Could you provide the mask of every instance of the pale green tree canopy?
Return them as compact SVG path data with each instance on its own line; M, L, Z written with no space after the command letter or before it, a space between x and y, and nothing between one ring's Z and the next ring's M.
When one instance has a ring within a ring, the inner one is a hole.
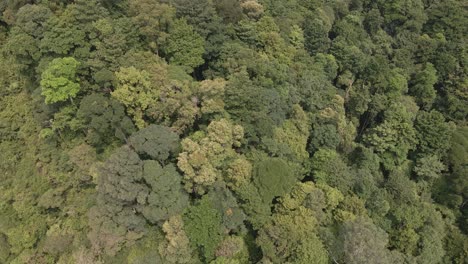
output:
M77 76L77 70L80 64L78 61L71 57L54 59L49 65L46 70L42 73L41 80L42 93L45 97L45 102L48 104L59 102L74 98L80 90L79 78Z

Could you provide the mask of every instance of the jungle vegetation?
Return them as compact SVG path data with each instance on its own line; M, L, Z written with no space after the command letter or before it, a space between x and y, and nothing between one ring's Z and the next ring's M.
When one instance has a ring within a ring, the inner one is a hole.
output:
M77 264L128 264L187 263L231 264L257 263L340 264L463 264L468 262L468 96L467 57L468 8L465 0L1 0L0 5L0 263Z

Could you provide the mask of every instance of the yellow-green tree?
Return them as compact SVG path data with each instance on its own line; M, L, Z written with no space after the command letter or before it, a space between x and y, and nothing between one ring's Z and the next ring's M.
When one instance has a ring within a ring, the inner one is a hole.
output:
M190 138L185 138L182 142L182 151L179 155L178 160L178 167L184 174L184 180L187 191L201 194L205 192L207 187L212 185L218 179L222 179L224 171L229 167L229 163L238 158L242 159L242 155L236 153L235 148L240 147L243 136L243 129L241 126L232 124L230 120L224 119L210 123L205 132L198 132Z
M310 263L328 263L329 257L324 245L317 235L318 220L316 218L317 212L310 206L309 197L313 192L319 190L312 182L297 184L290 193L279 199L279 202L275 208L275 212L270 221L259 230L259 234L257 238L257 243L261 247L263 255L265 261L270 261L274 263L299 263L303 264ZM325 203L325 208L320 209L320 211L332 210L337 205L327 206L328 202L332 203L336 197L327 197L327 203Z
M292 117L283 123L282 127L275 129L274 138L277 143L286 145L290 150L293 154L295 159L300 162L305 162L309 158L309 154L306 149L307 143L309 137L310 131L310 123L309 119L307 115L299 105L294 105L293 110Z
M116 89L112 92L112 96L126 106L128 112L133 118L137 127L141 129L146 126L144 119L144 114L150 105L156 104L159 95L158 90L152 84L149 73L143 70L138 70L134 67L130 67L128 68L121 68L119 72L116 73L117 83Z
M162 257L169 263L174 263L181 264L190 262L192 258L192 250L190 246L190 242L184 229L184 223L182 218L179 214L170 218L163 224L162 228L165 234L166 243L159 245L159 252Z

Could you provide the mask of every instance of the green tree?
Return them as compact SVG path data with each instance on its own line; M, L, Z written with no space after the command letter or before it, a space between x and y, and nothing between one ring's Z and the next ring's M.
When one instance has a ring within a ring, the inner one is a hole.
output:
M338 146L345 152L350 152L353 147L353 141L355 137L356 133L356 129L353 122L347 120L346 116L345 105L344 107L345 101L341 96L335 95L331 101L329 106L319 112L318 121L325 123L334 124L336 128L338 134L340 138L340 143Z
M44 31L44 25L48 18L52 15L52 11L48 8L42 5L34 5L28 4L21 7L16 14L14 25L20 28L23 32L36 38L42 38Z
M435 110L431 110L430 112L420 111L415 121L415 127L417 132L418 144L418 149L421 153L434 154L441 156L444 156L447 151L450 147L450 142L454 127L453 128L453 123L446 122L444 116L439 112Z
M56 114L55 112L54 117L51 121L50 129L56 133L60 136L61 140L65 140L68 138L73 137L74 132L80 129L81 125L80 120L76 118L76 113L77 109L75 105L71 105L61 108ZM48 128L45 129L40 132L44 133L44 130L48 131Z
M6 262L10 254L10 246L7 240L7 238L3 233L1 234L0 235L0 260Z
M10 36L5 44L6 50L10 52L22 65L29 66L35 65L40 59L41 55L39 47L39 43L44 34L45 28L44 26L46 21L53 15L50 9L41 5L33 5L27 4L19 9L15 16L16 17L14 25L11 29Z
M69 163L73 164L75 171L76 175L83 179L88 179L89 181L89 176L93 176L96 168L97 158L96 149L85 143L84 143L75 147L68 151Z
M80 63L71 57L54 59L48 66L46 70L42 73L41 80L42 95L46 96L44 101L48 104L64 101L68 99L72 100L77 95L80 90L79 78L76 75Z
M16 28L12 28L11 36L12 37L8 38L8 42L4 44L5 50L14 56L14 57L17 62L24 70L28 70L30 66L32 66L40 60L41 55L37 42L33 37L23 33L17 32Z
M187 132L193 125L200 115L199 99L197 98L196 85L192 82L192 78L183 71L179 66L173 65L168 65L158 56L151 52L131 51L120 59L120 64L129 68L134 67L139 72L143 74L144 79L148 80L150 85L149 89L146 93L150 99L150 103L144 112L144 117L150 121L158 122L163 125L171 127L174 131L180 134ZM138 99L134 96L131 97Z
M281 204L277 208L278 211L285 210L290 210L294 208L302 206L308 209L312 210L313 214L317 221L317 223L323 226L330 224L333 220L333 214L341 210L340 205L344 202L345 196L337 189L321 183L315 184L310 181L302 183L297 183L289 194L281 199Z
M300 207L286 214L279 213L274 215L271 222L263 227L259 232L257 242L260 246L264 255L264 259L270 260L274 263L283 263L287 262L298 263L328 263L328 255L322 243L315 232L316 220L310 210L303 207Z
M224 22L236 24L242 17L242 10L240 6L240 2L234 1L236 2L225 0L214 0L213 3L219 16L221 16L224 21Z
M51 16L45 24L45 28L44 37L40 41L39 45L40 49L43 54L55 54L63 56L66 55L70 55L77 49L82 48L86 48L88 44L86 42L86 33L84 30L83 25L75 24L76 21L72 21L66 17L66 15L56 17L58 16Z
M330 149L335 150L338 146L341 140L335 125L331 124L314 124L313 127L308 148L309 152L314 152L322 148L325 149Z
M436 155L429 155L431 156L426 156L421 158L417 160L416 165L414 168L414 172L415 172L417 176L423 179L436 179L440 177L441 176L441 172L444 171L445 167L444 165L439 159Z
M228 166L226 173L226 178L225 180L229 186L233 189L237 189L242 186L249 183L252 175L252 165L246 158L241 157L232 161Z
M223 79L218 78L213 80L205 80L201 82L197 90L198 98L200 106L200 110L202 114L208 116L212 116L216 114L221 114L225 111L224 109L225 105L224 100L226 81Z
M289 40L291 44L295 47L299 49L304 48L304 42L305 42L303 29L297 25L293 25L291 31L289 35Z
M347 42L343 37L338 37L333 43L331 48L331 52L333 56L337 59L340 71L348 70L355 74L363 71L365 66L367 65L369 60L369 56L367 55L357 46Z
M271 210L271 202L265 202L259 192L257 187L252 184L245 184L236 189L236 194L239 198L241 207L247 216L248 216L246 220L252 225L255 230L259 229L267 222L268 222L272 213Z
M418 263L423 263L434 264L442 262L443 257L446 253L444 249L442 241L443 241L444 234L443 225L439 225L439 227L429 226L423 229L421 233L421 243L423 244L423 248L421 249L421 253L417 259Z
M120 256L106 259L106 261L114 261L118 260L129 264L138 264L163 263L162 258L160 254L156 249L162 243L164 239L161 233L157 231L153 231L148 233L146 237L138 241L126 252Z
M437 81L437 71L431 63L427 63L421 71L416 74L412 82L412 86L410 86L410 92L415 98L418 104L425 109L431 109L432 104L436 97L436 90L434 89L434 85Z
M76 0L54 15L49 18L45 24L45 29L44 36L40 41L41 53L49 55L61 55L59 56L70 55L80 60L80 62L88 58L91 47L91 43L89 40L95 37L91 32L93 31L93 22L108 16L109 12L96 0Z
M409 30L415 32L420 32L424 23L427 19L427 15L424 11L423 1L415 1L407 2L400 0L392 0L386 2L382 5L383 9L383 14L386 24L390 31L394 33L404 29Z
M202 56L205 50L204 47L204 40L199 34L194 31L193 27L187 24L186 20L182 19L177 19L172 25L169 30L169 35L166 42L163 46L163 50L169 62L178 65L183 66L188 73L191 73L195 67L199 66L204 63Z
M328 21L328 19L321 19L311 15L306 17L306 20L304 28L304 45L306 49L310 54L314 54L324 52L328 50L330 42L330 39L328 38L328 34L331 29L331 21Z
M267 136L272 137L275 125L280 123L285 119L286 111L286 102L280 96L279 92L273 89L267 89L259 85L249 78L249 73L242 65L238 72L230 76L229 81L226 87L224 101L226 110L230 115L232 119L240 123L244 127L246 136L249 142L258 143L261 137ZM247 63L250 60L246 59Z
M205 48L204 57L208 63L212 60L216 60L220 52L223 42L227 40L225 35L226 28L220 17L216 11L214 1L204 0L195 0L191 1L185 0L174 0L173 3L176 8L176 12L177 16L187 20L187 23L193 26L194 31L198 33L205 41Z
M468 199L467 193L468 189L468 181L467 177L468 167L465 165L468 164L468 130L466 126L459 126L454 132L451 141L451 145L448 154L447 163L450 172L446 174L435 183L433 194L438 202L451 208L456 212L460 212L458 218L460 222L459 228L465 232L466 232L468 228L465 228L467 221L468 210L462 206Z
M214 259L216 249L221 241L223 240L223 235L221 225L222 218L216 209L214 209L211 200L205 195L196 205L189 207L184 215L183 219L185 226L185 230L189 238L192 245L198 249L205 262L208 262Z
M264 7L259 3L255 0L246 0L248 1L243 1L240 5L243 11L248 17L252 19L256 19L260 18L264 11Z
M315 179L317 183L325 183L340 190L341 192L346 193L351 189L354 183L353 175L350 169L337 152L333 150L321 149L314 153L311 161L312 171Z
M286 194L290 191L294 184L296 180L296 176L291 166L283 160L279 158L267 158L258 162L255 166L253 172L253 183L258 189L258 191L264 203L268 204L272 202L275 197L280 197Z
M408 173L401 168L392 171L387 180L385 184L385 188L393 197L395 202L399 204L411 204L416 202L418 197L417 196L416 183L410 179Z
M394 166L399 166L406 158L408 154L408 151L415 148L416 140L416 135L410 115L406 109L398 104L393 104L390 109L386 111L386 120L381 124L370 130L368 134L364 136L364 141L368 146L372 147L381 158L384 165L388 170L396 167Z
M141 46L139 36L131 20L127 18L120 18L116 19L106 18L102 18L92 23L92 29L90 35L95 36L91 41L92 47L89 56L85 59L86 65L90 68L93 84L94 82L101 87L99 88L111 89L116 79L115 74L120 68L119 60L130 50Z

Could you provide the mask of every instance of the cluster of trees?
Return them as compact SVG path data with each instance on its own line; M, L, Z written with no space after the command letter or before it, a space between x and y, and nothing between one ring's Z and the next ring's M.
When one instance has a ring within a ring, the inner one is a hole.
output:
M422 263L466 263L468 259L468 90L466 37L468 17L464 0L349 0L343 1L263 0L5 0L0 6L0 263L200 263L221 264L268 263Z

